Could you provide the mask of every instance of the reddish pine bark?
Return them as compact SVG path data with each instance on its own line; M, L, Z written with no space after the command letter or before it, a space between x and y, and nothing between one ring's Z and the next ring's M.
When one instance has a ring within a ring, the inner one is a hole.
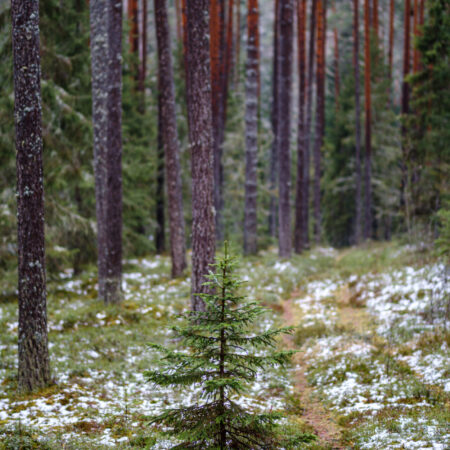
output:
M304 239L305 247L309 246L309 202L310 180L310 157L311 135L312 114L314 79L314 63L316 23L317 0L312 0L311 3L310 26L309 38L308 61L307 93L306 116L305 145L304 185L304 195L306 208L305 210L304 217L305 223L303 229L305 234Z
M419 32L420 20L419 16L420 12L419 0L414 0L413 23L413 32L414 40L416 41L420 34ZM420 59L420 53L414 41L413 54L413 73L417 73L419 71Z
M184 222L182 196L181 171L179 157L179 148L176 117L176 110L170 33L166 5L166 0L154 0L154 6L158 53L159 85L160 102L159 102L162 132L164 147L167 184L169 221L172 268L172 277L177 277L181 275L186 267Z
M224 80L223 73L223 68L225 36L224 17L224 0L210 0L210 47L212 103L213 145L214 161L213 159L214 175L214 193L215 221L216 237L218 241L222 240L222 180L223 176L222 159L223 111L223 84Z
M374 35L378 42L379 36L379 11L378 0L373 0L373 3L372 8L373 6L372 15L372 26L374 31Z
M213 195L213 146L212 123L211 83L209 44L209 5L207 0L188 0L187 5L187 79L189 83L188 108L189 136L191 151L192 189L192 297L191 304L193 310L200 310L204 309L203 301L195 294L207 291L209 289L201 284L206 281L205 276L210 269L209 265L214 262L215 244L215 225Z
M247 27L248 31L247 48L247 67L246 71L247 75L246 86L246 110L245 114L246 134L245 138L246 148L246 167L245 190L244 238L244 254L255 254L257 251L257 164L258 142L258 124L259 72L259 42L258 19L258 0L248 0L248 4Z
M339 106L340 86L339 60L339 38L338 29L336 25L333 31L334 43L334 74L335 96L335 100L336 110ZM333 13L336 17L336 8L334 0L333 2Z
M176 16L176 25L177 41L180 42L182 41L182 37L183 31L182 32L183 26L182 21L183 23L182 14L182 9L181 0L175 0Z
M108 118L107 128L106 185L106 203L105 207L107 254L105 292L105 303L117 303L121 301L122 256L122 135L121 131L122 123L122 38L122 1L107 3L108 13L108 72L107 76L108 96L107 104Z
M142 31L141 35L142 51L142 56L139 74L139 91L143 93L145 89L145 85L147 62L147 13L148 15L147 6L147 0L142 0Z
M234 0L228 0L228 8L226 24L226 43L224 63L224 72L223 95L223 107L222 130L225 130L227 111L227 104L229 84L230 78L230 74L232 70L233 52L233 25L234 21L233 18L233 14ZM222 132L222 142L224 137Z
M325 56L326 22L326 9L324 4L324 0L317 0L317 76L316 74L317 90L316 127L314 153L314 190L313 194L314 214L314 235L316 243L319 243L321 236L320 186L321 172L321 154L324 136L325 114Z
M369 239L372 234L372 200L371 177L371 71L370 48L370 7L369 0L365 0L364 11L364 19L365 41L364 45L365 61L364 86L365 86L365 168L364 180L365 184L365 188L364 239Z
M271 236L275 237L277 233L278 213L277 197L275 193L277 185L278 169L277 141L278 107L278 46L279 24L279 0L275 0L274 29L273 52L274 52L273 59L272 86L272 101L271 122L273 137L270 156L269 179L271 195L270 196L269 215L268 220L270 237Z
M19 301L18 338L18 386L20 391L32 391L46 386L50 381L50 371L48 349L45 262L43 168L42 155L43 151L42 136L42 112L40 86L40 69L39 4L38 0L23 1L19 0L11 0L14 82L14 104L17 181L18 259L18 293Z
M135 80L139 80L139 68L138 64L139 58L139 34L138 11L138 0L128 0L128 8L129 34L129 42L130 52L133 56L133 59L131 68L133 76Z
M290 191L290 136L292 68L293 32L294 4L292 0L279 0L279 15L280 23L278 44L278 103L277 148L279 167L279 201L278 205L279 229L279 255L284 258L289 258L291 254L292 241L291 234Z
M234 83L236 91L239 85L240 75L240 52L241 34L240 36L241 28L241 19L240 15L241 11L241 0L236 0L236 37L235 62L235 67L234 65L235 73L235 78Z
M354 241L357 246L361 242L362 232L362 222L361 187L361 129L360 106L360 78L359 55L359 0L353 0L354 13L353 20L353 35L354 39L353 52L353 59L355 83L355 216Z
M306 200L304 197L304 177L305 155L305 114L306 82L305 78L306 74L306 9L307 0L299 0L297 9L298 17L297 23L298 25L298 31L297 35L298 39L298 64L299 86L299 103L298 126L297 149L297 172L295 216L294 249L296 253L301 253L305 245L304 239L305 231L303 227L305 223L304 215L307 207Z
M133 54L137 54L138 50L139 42L139 38L138 15L138 0L128 0L127 8L128 10L129 32L129 37L128 35L129 40L130 52Z

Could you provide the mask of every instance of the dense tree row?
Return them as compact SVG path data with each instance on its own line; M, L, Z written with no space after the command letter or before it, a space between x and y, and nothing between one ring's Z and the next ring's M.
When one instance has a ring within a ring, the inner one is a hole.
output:
M1 193L2 201L0 267L7 281L16 267L15 251L19 256L19 323L20 385L26 390L49 382L46 335L43 189L46 193L45 211L47 262L50 276L70 264L76 272L97 257L99 297L107 303L121 302L122 257L164 251L166 227L169 235L173 277L182 276L187 266L186 248L192 248L192 309L201 310L204 305L195 294L207 289L202 285L217 244L226 237L242 243L245 254L254 254L277 237L281 258L309 249L310 242L347 245L426 227L436 234L437 210L448 208L448 183L449 27L448 0L391 0L380 5L377 0L329 3L325 0L236 1L166 0L116 2L71 0L63 5L54 0L14 0L11 5L12 26L8 7L1 3L2 36L0 52L6 63L1 70L0 131ZM13 117L16 125L17 173L17 223L14 192ZM273 35L266 34L267 18L273 17ZM33 361L39 361L40 372L33 372ZM39 6L42 32L39 40ZM291 152L295 138L297 152Z

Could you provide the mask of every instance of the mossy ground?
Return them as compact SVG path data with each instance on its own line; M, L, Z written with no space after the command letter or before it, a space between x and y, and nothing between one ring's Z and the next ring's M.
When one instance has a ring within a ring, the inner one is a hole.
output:
M436 366L437 377L421 375L420 369L430 356L436 356L443 365L448 359L448 330L435 316L443 300L426 286L413 297L408 292L397 289L387 299L380 280L387 273L401 273L408 267L424 278L426 273L417 271L437 264L430 252L389 243L337 251L329 248L318 248L288 261L280 261L274 249L261 252L257 257L243 259L239 272L247 282L243 293L251 299L258 299L270 310L259 327L283 324L283 304L292 297L295 322L299 327L294 338L295 345L304 355L302 363L314 392L333 416L342 432L341 448L386 448L377 444L399 446L405 440L435 443L449 438L442 429L448 418L449 399L444 380L450 375ZM0 336L0 448L148 448L167 448L169 444L158 430L147 425L148 417L175 403L196 401L196 392L185 393L155 389L143 381L143 371L159 363L156 355L145 346L148 341L172 345L170 328L189 305L190 281L188 276L177 280L170 280L170 263L167 257L151 257L127 262L125 266L123 305L107 307L97 301L94 269L75 277L68 271L48 283L49 338L54 385L41 392L28 395L18 395L16 389L17 302L10 296L0 299L0 328L6 330ZM241 401L250 408L280 410L288 416L292 434L299 433L298 448L327 448L327 442L302 442L316 431L303 418L304 408L295 393L293 370L262 373L254 387ZM379 292L384 302L396 306L396 325L387 333L379 310L370 305ZM405 298L412 302L432 300L435 311L420 310L424 320L419 323L408 321L411 311L404 307ZM405 286L400 275L399 286ZM381 436L379 441L372 441L375 436Z

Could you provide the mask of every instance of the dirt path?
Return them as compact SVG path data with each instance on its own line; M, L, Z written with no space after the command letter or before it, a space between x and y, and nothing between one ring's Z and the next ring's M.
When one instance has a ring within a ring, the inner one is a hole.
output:
M293 358L297 368L295 375L295 389L300 398L301 404L304 409L302 419L313 428L320 440L320 443L328 448L335 449L341 449L345 448L340 444L341 438L341 432L333 417L316 398L314 390L308 383L305 372L307 368L307 363L304 352L299 352ZM293 306L293 299L298 297L298 293L294 293L290 299L283 302L283 316L284 320L287 325L295 325L297 322ZM295 345L291 336L284 336L285 345L290 349L294 349Z

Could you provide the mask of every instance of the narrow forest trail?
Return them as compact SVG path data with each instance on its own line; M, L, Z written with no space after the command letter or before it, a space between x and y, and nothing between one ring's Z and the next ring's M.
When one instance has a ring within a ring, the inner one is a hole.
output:
M306 370L308 366L308 358L305 357L305 352L301 350L293 356L293 361L296 367L295 374L295 392L299 396L301 405L303 409L302 419L311 427L319 438L321 444L325 445L333 449L340 449L345 448L340 444L341 438L341 432L331 412L327 410L317 397L315 390L308 382L306 376ZM297 316L298 313L293 304L293 300L299 297L299 291L294 291L290 298L283 302L283 317L287 326L294 326L298 323ZM290 349L297 349L291 336L284 336L284 344Z

